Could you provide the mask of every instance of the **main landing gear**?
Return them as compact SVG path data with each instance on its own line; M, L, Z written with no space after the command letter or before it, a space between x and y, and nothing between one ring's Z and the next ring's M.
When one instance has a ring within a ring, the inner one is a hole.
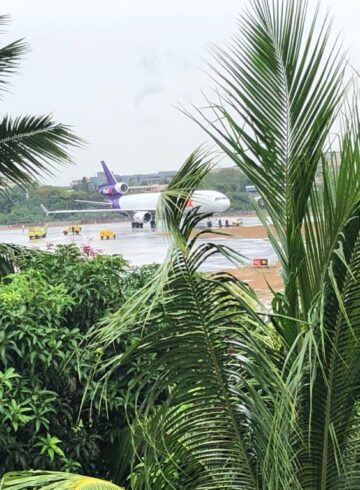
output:
M144 223L140 222L141 223L133 221L131 224L132 229L143 229ZM155 219L151 219L150 223L149 221L150 227L153 230L157 229L156 228L156 221Z

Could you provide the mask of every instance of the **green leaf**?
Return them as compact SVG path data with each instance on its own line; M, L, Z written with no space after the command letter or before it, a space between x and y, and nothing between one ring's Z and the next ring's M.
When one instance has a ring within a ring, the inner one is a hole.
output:
M68 473L32 471L34 472L18 472L8 473L4 475L0 483L0 490L26 490L40 488L44 490L125 490L120 487L106 481L94 478Z

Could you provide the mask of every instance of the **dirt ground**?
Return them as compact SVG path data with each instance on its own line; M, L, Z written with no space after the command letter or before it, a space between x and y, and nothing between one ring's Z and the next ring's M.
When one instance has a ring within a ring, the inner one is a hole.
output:
M265 268L246 267L227 269L226 271L246 282L255 290L262 301L267 302L271 300L272 294L269 286L275 291L281 291L283 287L283 283L280 274L280 265L276 263L276 265Z
M225 271L231 273L240 279L246 282L255 290L262 301L267 302L271 300L272 294L270 287L275 291L281 291L283 287L283 283L280 274L280 264L278 263L267 268L245 267L228 269ZM261 225L256 225L254 226L242 226L226 228L222 227L221 231L225 232L229 235L229 239L234 237L248 239L268 239L265 228ZM201 236L204 238L212 238L218 236L218 235L211 233L207 233ZM271 228L274 233L274 228L271 224Z

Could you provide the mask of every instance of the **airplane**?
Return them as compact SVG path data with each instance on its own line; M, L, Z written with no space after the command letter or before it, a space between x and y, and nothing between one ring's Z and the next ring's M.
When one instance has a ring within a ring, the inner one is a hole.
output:
M155 215L161 192L156 192L140 193L127 195L130 188L126 182L118 182L104 161L101 162L107 182L98 186L98 191L106 200L105 202L78 200L75 202L82 202L108 207L105 209L96 209L48 210L45 206L41 204L42 209L46 215L54 214L71 213L108 212L116 212L130 217L132 221L132 228L143 228L144 223L149 223L151 227L155 228ZM200 212L205 213L224 213L230 206L230 200L221 192L210 190L198 190L193 193L186 206L187 211L198 206Z

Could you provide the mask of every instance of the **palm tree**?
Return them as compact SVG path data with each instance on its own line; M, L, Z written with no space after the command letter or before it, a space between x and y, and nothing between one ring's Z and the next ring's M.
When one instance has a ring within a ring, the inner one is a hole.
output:
M162 211L172 239L167 260L151 285L140 292L94 332L90 346L109 348L127 332L133 332L134 342L126 351L103 362L101 368L103 393L109 377L118 374L118 368L128 366L133 374L133 362L142 359L147 363L129 382L127 404L129 425L134 434L131 487L138 489L286 489L325 490L354 489L360 487L360 305L360 119L357 93L349 103L344 85L346 63L337 46L330 43L330 21L319 22L319 12L309 13L306 0L252 0L250 9L243 14L237 35L227 50L215 49L215 76L219 83L216 102L207 99L208 110L200 110L195 118L226 155L256 184L276 231L273 235L264 212L257 210L281 263L285 291L275 295L269 312L250 287L229 274L201 274L199 267L216 252L234 261L241 259L228 247L199 242L195 227L203 217L195 209L184 215L187 200L211 166L202 152L192 154L164 194ZM326 155L334 122L341 119L341 130L335 141L341 156L340 167ZM316 183L317 169L322 168L322 185Z
M196 119L224 153L253 181L261 195L276 232L272 233L263 212L257 210L281 263L285 292L274 295L273 308L267 318L263 305L254 305L254 293L234 278L222 274L204 277L199 274L199 265L218 248L214 245L201 245L198 249L191 233L199 218L196 213L181 217L182 201L167 199L166 216L174 241L170 256L152 294L153 302L140 297L132 310L128 305L96 334L107 346L129 327L143 336L133 349L104 367L108 372L135 356L148 355L149 368L132 382L128 401L137 400L136 415L143 424L147 448L139 457L145 469L141 476L144 488L247 488L331 489L356 488L360 485L359 441L360 309L359 305L360 255L360 194L359 153L360 131L358 97L347 103L344 87L346 63L336 44L330 44L330 21L319 22L319 11L310 14L304 0L253 0L250 9L243 14L238 33L226 50L215 49L215 77L219 81L216 101L207 100L207 110L199 110ZM193 192L197 172L203 173L203 163L191 161L182 169L188 183L176 179L169 191ZM339 168L326 155L334 121L340 120L342 130L335 141L342 158ZM316 174L321 166L323 178L321 189L316 182ZM229 250L216 250L228 256Z
M47 115L36 116L28 115L12 118L8 115L4 115L0 122L0 192L4 193L9 186L14 184L26 188L36 182L38 178L44 175L51 175L56 165L71 164L71 158L68 150L72 147L81 145L81 140L74 135L70 128L54 121L52 117ZM21 39L0 48L0 95L4 95L8 85L9 77L17 71L20 61L29 48ZM4 247L0 252L0 275L6 274L11 268L11 263L7 260L8 254ZM0 26L4 26L8 20L7 16L0 15Z

